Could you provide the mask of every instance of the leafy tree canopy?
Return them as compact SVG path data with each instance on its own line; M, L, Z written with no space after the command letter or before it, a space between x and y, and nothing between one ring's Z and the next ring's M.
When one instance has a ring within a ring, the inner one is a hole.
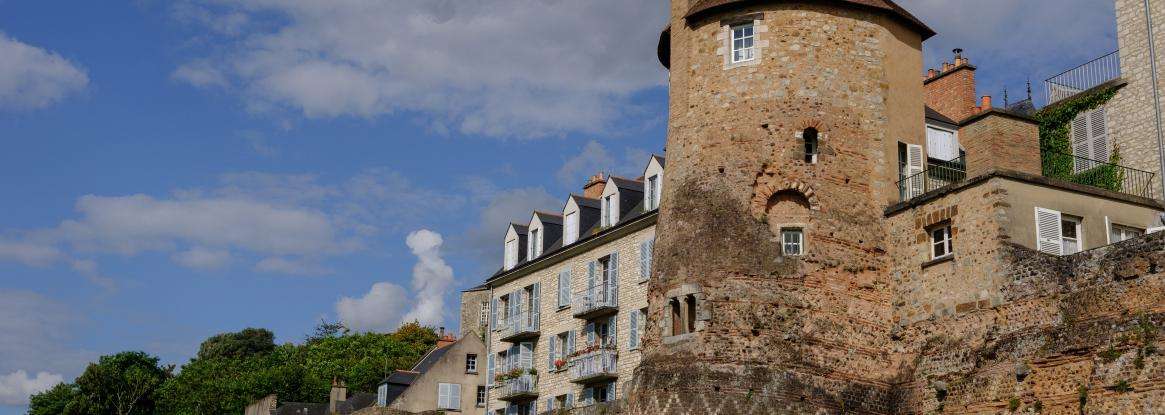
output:
M275 349L274 334L266 329L248 328L239 332L218 334L208 339L201 344L197 359L228 358L238 358L269 353Z

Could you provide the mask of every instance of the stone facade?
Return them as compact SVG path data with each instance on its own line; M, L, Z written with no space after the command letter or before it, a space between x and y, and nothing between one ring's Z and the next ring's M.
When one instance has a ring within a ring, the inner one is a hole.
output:
M1158 134L1153 90L1165 94L1165 76L1159 76L1157 87L1152 84L1150 53L1144 0L1116 0L1117 34L1120 49L1121 77L1128 85L1118 91L1117 95L1106 104L1106 113L1111 141L1119 147L1123 165L1138 169L1162 174L1158 143ZM1158 1L1149 1L1154 27L1153 39L1157 50L1157 71L1165 70L1165 3ZM1156 198L1165 197L1159 178L1154 185Z
M490 296L488 288L484 287L481 287L461 292L460 323L460 336L475 336L485 341L484 335L488 329L487 322L489 312L488 307Z

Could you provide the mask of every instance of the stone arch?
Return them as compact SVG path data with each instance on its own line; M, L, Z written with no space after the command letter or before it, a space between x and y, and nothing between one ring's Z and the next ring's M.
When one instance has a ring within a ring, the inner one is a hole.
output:
M793 182L759 184L756 189L754 195L751 205L752 212L755 218L759 220L764 220L768 215L774 201L774 197L779 195L783 198L789 198L796 199L795 195L803 199L803 205L810 211L820 211L821 209L819 202L814 190L809 186L798 181L791 181ZM786 200L790 203L794 200Z

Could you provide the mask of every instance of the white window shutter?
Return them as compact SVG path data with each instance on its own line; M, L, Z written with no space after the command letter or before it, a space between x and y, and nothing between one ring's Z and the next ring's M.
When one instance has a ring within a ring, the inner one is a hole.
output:
M639 343L639 310L634 310L630 313L629 320L629 348L634 349L638 347Z
M533 309L530 313L531 325L536 331L540 329L540 312L541 308L540 299L540 282L538 282L533 285L532 295L532 305Z
M443 408L449 408L449 396L450 392L449 387L451 385L444 383L439 383L438 392L438 407Z
M571 293L570 290L570 276L571 272L569 268L560 271L558 280L559 286L558 292L559 300L559 306L562 307L569 306L571 301L570 298Z
M1035 212L1037 239L1037 250L1046 253L1054 255L1061 255L1063 251L1062 243L1063 245L1061 224L1062 216L1060 212L1052 210L1036 207Z
M910 178L908 185L908 196L913 197L920 195L925 192L925 178L921 174L925 168L925 158L922 147L923 146L910 144L907 147L907 177Z
M647 280L649 273L649 266L648 262L649 254L649 241L643 241L640 245L639 265L640 281Z
M461 401L461 384L450 384L450 404L449 408L454 409L460 409L461 407L460 401Z
M1089 133L1092 149L1092 158L1098 162L1107 163L1110 157L1108 146L1106 123L1106 109L1102 106L1090 112L1089 129Z

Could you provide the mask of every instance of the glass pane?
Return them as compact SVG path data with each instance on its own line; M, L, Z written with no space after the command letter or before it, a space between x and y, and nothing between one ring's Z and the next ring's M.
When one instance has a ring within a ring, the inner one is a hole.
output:
M1062 234L1064 238L1077 238L1077 232L1076 223L1065 219L1062 223Z

